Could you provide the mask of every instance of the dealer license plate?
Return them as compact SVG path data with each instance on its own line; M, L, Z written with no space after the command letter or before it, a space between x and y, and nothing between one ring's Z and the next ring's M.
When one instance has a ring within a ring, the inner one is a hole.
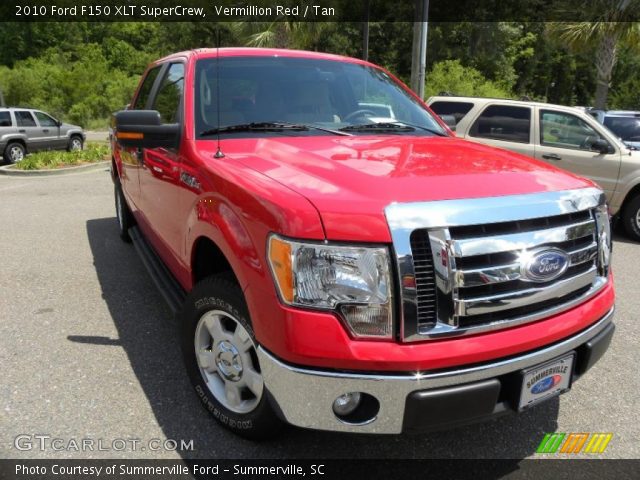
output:
M519 406L519 411L528 408L540 402L562 393L570 389L575 353L571 354L525 371L523 377Z

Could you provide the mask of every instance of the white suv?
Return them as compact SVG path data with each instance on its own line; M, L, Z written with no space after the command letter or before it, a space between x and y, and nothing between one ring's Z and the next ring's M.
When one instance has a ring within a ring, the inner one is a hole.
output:
M612 214L620 216L629 235L636 240L640 240L640 151L631 150L608 129L591 116L578 108L534 102L485 98L446 96L437 96L427 99L430 108L455 130L457 137L514 151L535 158L593 180L605 191Z

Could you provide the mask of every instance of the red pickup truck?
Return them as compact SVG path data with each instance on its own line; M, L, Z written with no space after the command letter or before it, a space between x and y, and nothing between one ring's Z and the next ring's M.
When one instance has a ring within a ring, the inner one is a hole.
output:
M614 289L610 268L611 237L608 211L603 194L593 183L518 154L460 140L410 90L386 70L360 60L325 54L286 50L227 48L188 51L160 59L148 68L129 108L114 115L112 124L113 178L120 236L135 245L158 287L179 317L186 368L199 399L218 421L237 433L254 439L273 435L283 423L317 429L354 432L395 433L441 429L524 410L565 391L603 355L613 336Z

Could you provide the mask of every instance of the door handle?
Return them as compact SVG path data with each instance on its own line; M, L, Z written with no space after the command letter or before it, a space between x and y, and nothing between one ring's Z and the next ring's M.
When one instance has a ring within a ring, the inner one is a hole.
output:
M558 161L562 159L559 155L552 153L548 153L550 154L543 154L542 157L544 159Z
M24 129L19 129L18 132L20 133L24 133L27 131Z
M49 129L44 129L42 130L44 133L48 133L49 131Z

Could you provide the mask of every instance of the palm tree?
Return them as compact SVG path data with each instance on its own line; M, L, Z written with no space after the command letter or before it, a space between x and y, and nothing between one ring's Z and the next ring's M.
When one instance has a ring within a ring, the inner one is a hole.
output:
M640 0L596 0L590 3L594 17L598 20L593 22L557 23L551 25L551 31L575 50L595 49L596 85L594 108L606 109L608 93L614 68L617 60L617 51L619 43L624 40L636 40L640 38L640 24L632 20L637 20L637 13L640 8Z
M335 24L328 22L311 22L289 21L281 18L270 22L234 22L230 25L231 31L243 40L247 46L258 47L292 48L316 50L320 43L331 29L335 28Z

